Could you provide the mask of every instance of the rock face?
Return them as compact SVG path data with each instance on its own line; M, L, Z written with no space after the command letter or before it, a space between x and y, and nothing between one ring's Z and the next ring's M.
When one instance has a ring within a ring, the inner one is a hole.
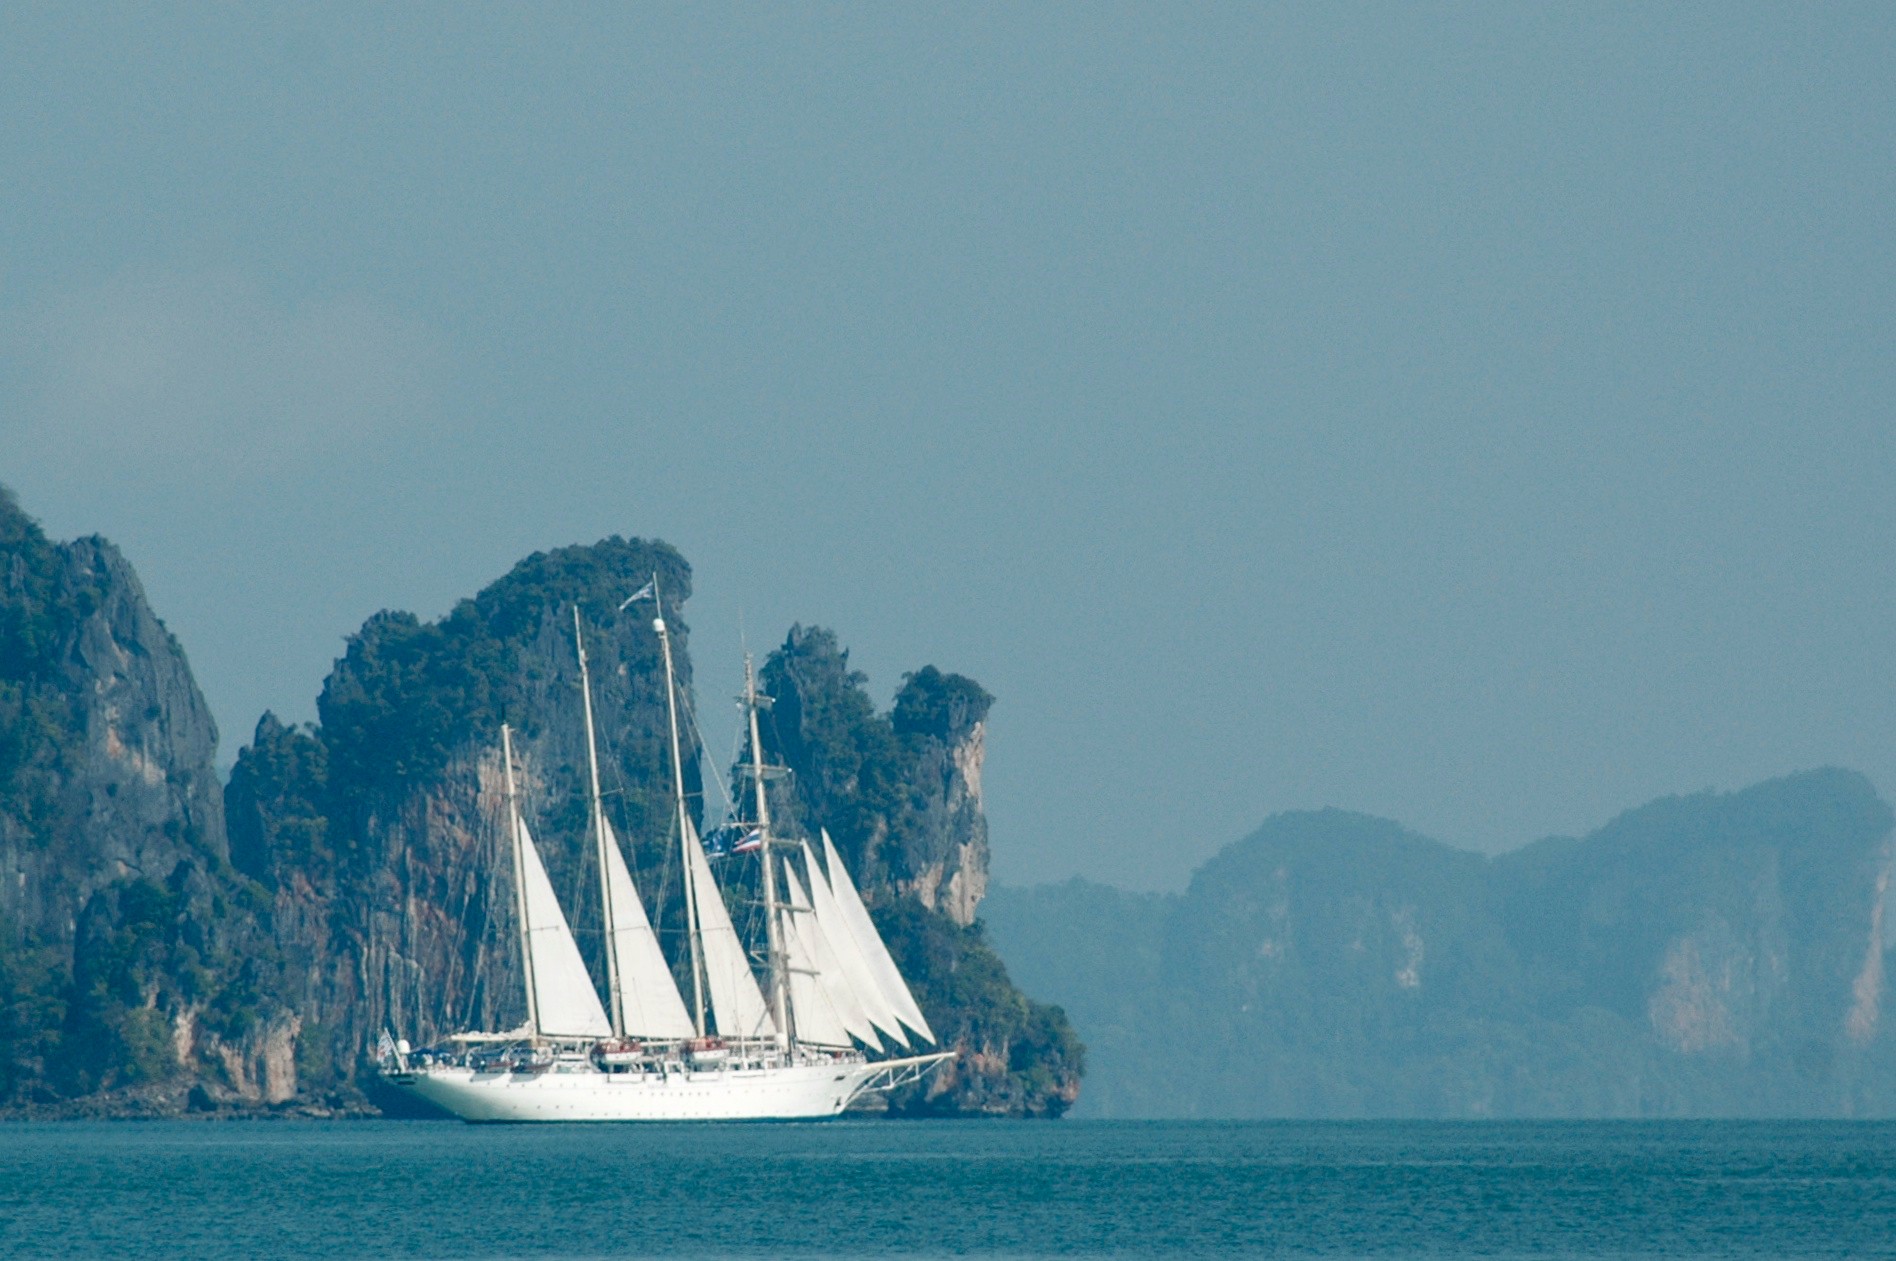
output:
M1896 1043L1883 1012L1892 815L1861 776L1831 769L1774 781L1742 792L1667 799L1628 813L1585 840L1551 840L1490 860L1419 838L1388 822L1335 811L1280 816L1204 865L1183 897L1157 898L1080 885L1000 894L987 912L998 939L1030 985L1066 1001L1088 1028L1095 1055L1089 1100L1109 1115L1292 1116L1451 1116L1896 1115ZM1154 1031L1189 1029L1201 1053L1162 1064Z
M931 666L906 678L890 717L898 740L915 750L908 780L922 790L904 848L906 879L897 881L897 890L942 913L961 926L971 925L988 887L989 847L981 780L985 751L985 717L993 699L965 677L943 674Z
M131 565L104 539L52 544L9 496L0 493L0 1051L0 1104L28 1105L96 1091L142 1092L156 1108L171 1107L200 1073L207 1094L258 1099L294 1092L294 1066L284 1064L283 1041L295 1034L295 1016L259 995L271 962L255 954L245 884L227 863L221 793L213 767L217 731L179 646L153 613Z
M133 569L110 543L94 537L59 546L48 544L10 501L1 500L0 599L10 622L4 667L8 762L16 790L0 798L0 920L17 936L70 946L81 910L99 889L134 876L164 881L181 862L216 862L224 856L221 795L213 764L218 733L178 644L153 614Z
M927 667L906 677L890 715L880 716L832 631L797 626L763 666L762 683L775 702L762 730L767 753L793 769L796 781L777 807L791 823L810 831L826 826L861 884L913 899L963 926L972 924L987 887L988 837L981 790L986 718L993 698L971 680Z

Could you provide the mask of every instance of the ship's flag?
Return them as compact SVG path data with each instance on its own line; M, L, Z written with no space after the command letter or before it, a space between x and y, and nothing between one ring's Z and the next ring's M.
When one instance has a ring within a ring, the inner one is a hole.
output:
M638 600L655 598L655 580L648 582L637 591L623 601L618 608L622 611Z
M761 828L742 829L740 825L727 823L715 829L702 839L708 856L715 857L754 852L762 846L762 832Z

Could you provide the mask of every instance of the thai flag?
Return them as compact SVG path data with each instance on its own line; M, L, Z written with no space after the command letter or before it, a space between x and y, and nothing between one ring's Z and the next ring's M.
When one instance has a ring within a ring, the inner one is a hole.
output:
M731 853L737 854L754 852L762 848L764 837L763 830L759 828L754 828L736 841L731 848Z

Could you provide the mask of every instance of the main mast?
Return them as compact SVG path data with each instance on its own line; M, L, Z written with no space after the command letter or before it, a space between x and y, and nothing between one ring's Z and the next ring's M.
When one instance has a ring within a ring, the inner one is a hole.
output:
M768 950L769 1000L779 1043L787 1051L793 1049L794 1040L787 1017L785 959L781 936L766 784L766 768L763 761L759 729L758 711L763 700L757 691L752 657L746 652L744 705L747 711L752 760L751 770L755 796L756 820L760 835Z
M531 1038L538 1038L539 1021L524 875L524 857L521 844L519 815L516 797L510 727L503 723L501 730L503 741L505 798L513 869L517 919L519 924L522 969L527 1009L526 1028Z
M581 634L579 609L576 602L573 608L576 650L580 670L589 765L592 823L596 839L609 996L608 1011L613 1037L620 1038L624 1033L623 998L617 968L617 945L615 917L609 877L608 854L609 839L605 827L597 759L594 720L590 691L588 664Z
M665 670L675 806L681 847L681 865L684 875L694 1003L694 1026L699 1037L703 1037L706 1031L701 933L698 920L695 882L688 848L690 844L689 821L684 787L673 661L658 579L655 573L651 583L655 608L653 627L660 641Z

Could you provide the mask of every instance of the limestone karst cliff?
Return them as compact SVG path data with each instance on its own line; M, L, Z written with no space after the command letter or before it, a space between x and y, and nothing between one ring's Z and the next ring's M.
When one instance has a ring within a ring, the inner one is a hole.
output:
M54 545L6 492L0 491L0 1104L28 1104L113 1089L145 1091L160 1108L181 1099L188 1082L237 1099L285 1098L294 1088L286 1062L299 1025L294 1014L268 998L272 961L258 950L248 884L228 865L221 794L213 764L217 731L180 647L151 610L134 570L111 544L95 537Z
M619 609L622 597L658 573L683 686L689 689L689 632L677 607L690 593L690 570L665 544L615 540L533 556L437 624L384 613L362 627L323 689L320 726L293 732L267 716L236 763L228 794L233 862L272 890L271 915L293 1005L309 1022L334 1080L343 1081L384 1026L424 1042L467 1027L513 1028L523 1017L511 894L499 822L499 724L512 723L527 817L585 950L597 950L597 907L589 886L584 741L571 611L580 608L593 679L609 814L643 876L648 911L664 935L683 933L670 836L664 680L648 608ZM985 1059L979 1071L943 1077L910 1110L1047 1114L1061 1111L1077 1091L1077 1044L1058 1017L1019 996L969 924L986 876L987 836L979 798L980 734L989 698L973 682L926 668L909 679L891 717L875 714L848 671L797 679L799 632L763 669L765 687L782 689L768 729L798 733L778 808L787 828L832 827L931 1018ZM838 743L817 715L836 702L849 717L840 729L871 743ZM702 769L693 761L685 778L694 810L703 810ZM984 984L951 983L941 972L984 969Z
M906 678L889 715L879 714L832 631L797 626L765 663L761 681L775 702L762 729L768 756L793 768L796 777L783 794L783 813L806 826L826 826L861 880L913 899L964 926L971 924L986 890L989 851L980 779L985 753L985 721L993 699L971 680L929 667Z
M180 861L216 861L223 856L222 798L213 765L217 731L178 644L152 613L138 579L116 548L95 536L55 546L7 495L0 499L0 704L7 738L0 760L0 912L15 929L42 941L70 942L86 902L100 889L131 876L166 879Z

